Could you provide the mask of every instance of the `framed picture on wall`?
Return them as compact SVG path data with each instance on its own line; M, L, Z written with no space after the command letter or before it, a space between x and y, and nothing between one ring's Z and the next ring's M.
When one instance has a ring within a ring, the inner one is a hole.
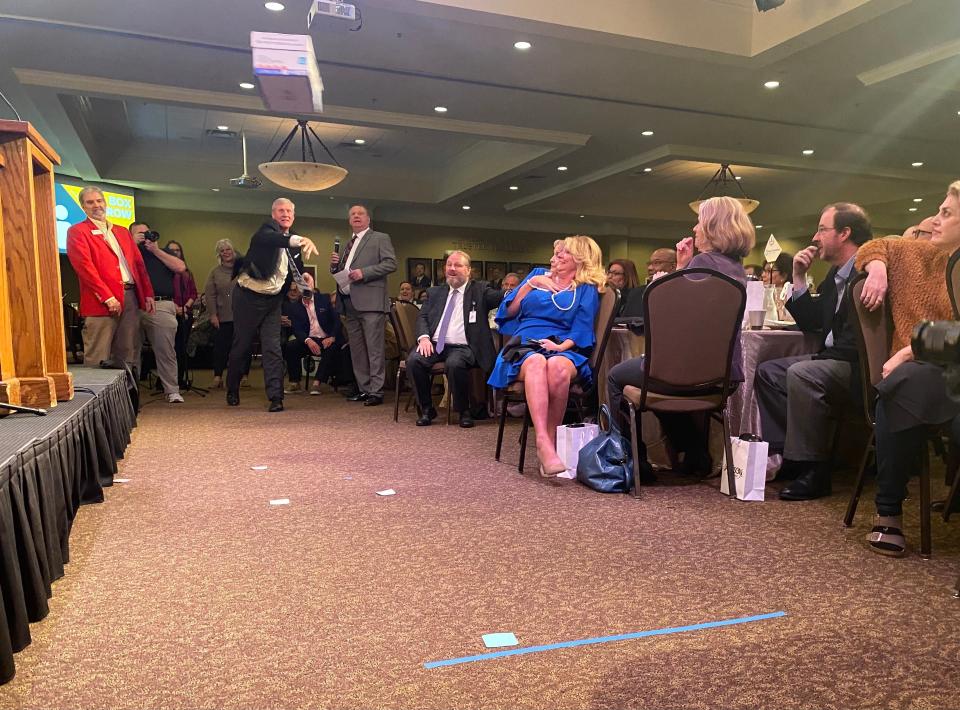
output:
M419 290L429 288L432 284L432 260L429 258L407 258L407 279L413 286L415 292Z
M446 278L445 277L446 257L439 259L433 259L433 284L438 285L445 283Z
M509 270L517 274L521 281L527 276L531 268L531 264L528 262L510 262L509 266Z
M484 280L484 261L476 260L472 260L470 268L470 280L477 281Z
M494 288L499 288L503 278L507 272L507 262L491 261L485 261L484 277Z

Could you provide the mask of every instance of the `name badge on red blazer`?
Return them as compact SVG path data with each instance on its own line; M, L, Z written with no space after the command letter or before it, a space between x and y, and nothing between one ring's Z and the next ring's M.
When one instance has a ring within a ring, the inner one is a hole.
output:
M91 231L91 234L96 235L103 235L103 233L101 230L97 229Z

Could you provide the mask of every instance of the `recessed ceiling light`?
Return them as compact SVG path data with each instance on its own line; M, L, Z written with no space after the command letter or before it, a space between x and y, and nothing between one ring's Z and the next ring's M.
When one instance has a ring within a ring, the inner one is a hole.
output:
M528 50L532 47L531 43L527 41L518 41L514 43L515 49L523 51Z
M515 191L519 189L519 187L515 185L510 185L508 189L512 191Z
M557 170L562 172L563 171L567 171L568 169L568 167L563 165L557 167Z
M363 145L367 142L363 139L361 138L358 138L354 139L354 144L359 145Z
M918 211L918 207L912 207L907 209L909 210L907 211L914 212Z
M923 198L913 198L913 202L918 203L919 203L923 201Z
M653 169L648 167L646 168L644 168L643 171L644 173L648 173L652 172Z
M229 126L227 125L217 125L217 130L221 131L225 131L229 130Z
M913 167L921 167L925 164L922 162L918 162L912 162L911 165Z
M768 89L775 89L780 86L780 82L776 80L771 80L764 83L764 87Z
M654 135L654 132L651 130L646 130L641 132L641 135L645 137L649 137Z
M743 179L742 178L741 176L735 176L735 180L739 181Z
M220 188L217 188L215 187L210 189L215 192L219 192L220 190Z
M462 208L465 211L467 211L471 209L470 205L463 205Z
M282 3L278 2L274 2L265 2L264 7L269 10L276 12L282 11L286 8Z
M814 150L812 149L805 149L801 151L804 156L809 156L814 154Z
M582 218L581 219L585 217L586 216L582 214L578 216L580 217L578 218Z
M762 229L763 227L763 225L761 224L756 224L755 227L755 229Z
M255 84L248 82L240 82L239 84L240 88L244 89L245 90L251 90L255 88Z
M440 105L434 107L434 111L438 113L445 113L448 111L447 107Z

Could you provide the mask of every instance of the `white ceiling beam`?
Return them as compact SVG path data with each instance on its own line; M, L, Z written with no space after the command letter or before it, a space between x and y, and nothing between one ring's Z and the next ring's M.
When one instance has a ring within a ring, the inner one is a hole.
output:
M159 103L195 106L211 109L221 109L268 115L278 115L266 108L258 96L190 89L186 88L21 68L14 68L14 72L21 84L50 88L66 93L152 101ZM429 116L327 105L322 114L315 114L315 120L338 123L409 128L481 136L501 140L552 145L584 146L592 136L586 134Z

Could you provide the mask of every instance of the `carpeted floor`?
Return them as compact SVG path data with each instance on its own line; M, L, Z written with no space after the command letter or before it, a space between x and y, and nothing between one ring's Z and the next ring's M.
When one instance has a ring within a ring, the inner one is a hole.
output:
M74 528L67 576L55 584L49 618L33 626L34 642L17 657L17 678L0 689L0 707L15 708L953 708L960 706L960 648L955 635L960 604L949 591L960 572L960 522L934 521L934 558L883 559L863 545L872 509L872 489L867 491L854 529L839 526L851 481L842 477L832 498L806 503L782 503L769 490L767 503L730 502L710 484L673 479L645 490L643 499L596 494L573 483L557 484L538 479L532 447L525 477L516 473L516 422L508 432L503 463L492 460L497 425L487 420L471 431L440 425L416 429L412 412L393 424L391 407L365 408L334 394L287 396L287 412L267 415L262 390L249 389L238 409L224 407L222 391L178 405L148 402L119 476L131 479L108 490L106 504L82 508ZM524 647L779 612L786 616L750 623L426 669L423 663L484 653L482 634L512 631ZM915 504L910 500L907 530L911 543L918 540ZM390 498L375 495L388 487L398 492Z

